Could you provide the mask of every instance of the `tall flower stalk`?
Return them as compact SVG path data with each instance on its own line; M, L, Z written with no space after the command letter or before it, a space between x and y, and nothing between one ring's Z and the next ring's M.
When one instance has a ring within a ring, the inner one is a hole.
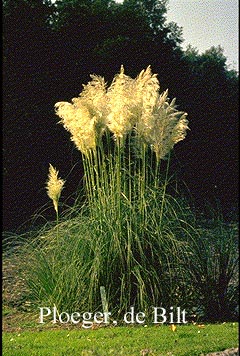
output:
M48 178L46 186L48 197L52 200L55 212L56 212L56 219L57 227L58 229L59 217L59 212L58 205L61 194L65 181L57 176L59 172L50 164L49 165L49 169Z

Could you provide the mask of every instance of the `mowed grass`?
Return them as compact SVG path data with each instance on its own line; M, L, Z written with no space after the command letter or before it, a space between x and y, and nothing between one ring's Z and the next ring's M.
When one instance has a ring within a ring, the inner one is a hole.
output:
M191 324L187 325L178 325L176 331L172 331L168 325L155 326L151 325L145 326L129 326L101 327L97 329L86 330L81 328L68 330L48 330L44 328L37 331L29 331L3 332L3 356L44 356L95 355L103 356L108 355L131 355L184 356L196 356L205 355L209 352L219 351L238 346L238 323L231 323L196 325Z

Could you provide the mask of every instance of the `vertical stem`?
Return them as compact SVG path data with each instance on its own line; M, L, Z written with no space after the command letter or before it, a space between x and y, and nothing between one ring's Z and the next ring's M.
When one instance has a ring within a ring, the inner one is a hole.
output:
M114 163L115 145L114 146L114 154L112 153L111 146L111 137L109 131L106 132L107 148L107 155L108 159L107 164L107 176L108 186L109 188L108 193L112 203L113 203L112 198L113 200L115 189L114 191L115 183L115 176Z
M140 177L140 199L141 215L143 225L142 228L143 230L145 226L145 198L146 191L145 193L146 181L146 145L144 142L142 145L142 171Z
M158 176L160 169L160 161L157 157L155 165L154 181L154 185L155 193L158 187Z
M121 213L121 140L119 137L117 140L117 155L116 159L117 159L116 165L117 164L116 170L117 178L116 176L117 182L117 197L118 215L118 223L120 227Z
M59 217L58 208L57 206L56 213L56 217L57 231L57 238L59 238Z
M93 198L92 188L91 185L90 178L89 163L89 158L84 156L83 163L84 161L84 172L85 178L86 190L88 202L91 203Z
M108 177L106 163L103 145L101 141L98 152L98 163L99 177L100 181L99 183L101 190L100 195L101 193L101 198L102 206L106 207L104 206L107 204L108 200L109 189L108 182Z
M90 176L91 183L93 194L93 198L95 202L96 196L96 186L95 171L94 167L95 169L94 158L94 154L92 150L91 150L89 154L89 160Z
M170 154L169 152L168 159L166 173L165 178L163 190L161 206L160 215L160 226L161 226L163 214L164 205L166 192L167 183L167 179L169 170L170 162Z
M100 178L101 164L99 160L99 156L98 151L96 148L93 152L92 157L93 174L94 176L94 183L96 187L96 195L98 200L102 199L101 198L101 180Z
M132 184L131 163L131 132L128 137L128 194L127 196L129 200L129 201L131 205L132 197ZM135 173L134 171L133 175Z

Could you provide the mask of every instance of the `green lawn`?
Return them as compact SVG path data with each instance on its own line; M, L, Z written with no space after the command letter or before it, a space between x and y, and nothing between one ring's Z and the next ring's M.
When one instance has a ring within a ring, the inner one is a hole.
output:
M52 356L99 355L103 356L108 355L132 355L144 355L142 350L146 349L150 350L145 355L169 356L200 356L215 351L220 351L228 348L237 347L238 343L238 323L223 323L221 324L207 324L203 327L191 324L177 326L177 330L173 332L168 325L156 326L129 326L103 327L93 330L85 330L78 327L68 330L39 328L34 331L29 331L22 329L19 331L3 333L3 356Z

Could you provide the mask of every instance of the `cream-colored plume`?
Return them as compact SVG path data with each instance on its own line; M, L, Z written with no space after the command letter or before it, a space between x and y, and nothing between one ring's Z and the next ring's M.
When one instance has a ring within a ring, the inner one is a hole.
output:
M124 74L124 69L121 65L120 73L116 75L111 85L108 89L107 94L108 112L107 121L107 125L109 129L114 135L115 139L116 138L122 139L128 133L131 131L135 123L134 117L133 108L135 104L134 99L134 95L133 90L134 80L128 76Z
M103 78L99 76L91 75L92 81L82 87L84 88L79 97L72 99L72 104L67 102L59 102L55 104L56 113L62 120L60 121L63 125L65 129L71 133L71 139L82 153L86 155L92 150L96 148L97 141L100 139L106 127L107 106L106 99L106 85Z
M47 189L47 193L49 197L53 202L54 208L57 214L58 214L58 202L64 185L65 181L60 178L58 178L58 173L59 173L50 163L49 166L49 171L47 184L46 189Z
M91 76L92 80L88 84L83 86L83 90L78 98L73 98L72 103L62 102L55 104L56 114L61 118L61 122L66 130L71 133L71 138L77 147L83 154L87 155L90 151L95 149L101 139L104 132L107 128L112 132L116 140L122 142L124 137L135 128L140 140L149 145L156 154L158 160L164 158L174 145L185 138L188 125L187 114L176 110L175 99L169 103L168 90L164 91L161 95L159 92L160 85L156 74L152 74L150 66L140 72L135 80L124 74L124 69L121 65L120 73L116 75L108 89L106 89L106 84L103 78L95 75Z
M175 144L185 138L188 127L187 113L177 110L175 106L175 99L173 99L170 104L167 96L168 92L167 90L160 95L157 103L153 111L153 115L154 125L146 133L145 137L151 148L156 154L157 161L164 159L171 150Z

